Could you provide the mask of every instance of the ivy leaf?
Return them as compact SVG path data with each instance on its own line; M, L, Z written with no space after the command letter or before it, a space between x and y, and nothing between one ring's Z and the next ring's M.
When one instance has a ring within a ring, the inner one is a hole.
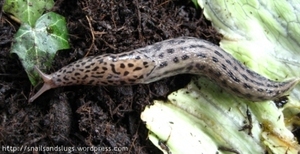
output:
M3 9L4 11L12 14L23 23L27 23L31 26L35 26L34 25L36 21L46 10L50 10L54 5L54 1L52 0L37 0L39 1L33 0L6 0L4 4Z
M36 85L39 80L39 76L33 69L36 64L40 69L45 69L50 67L53 61L54 56L58 50L67 49L69 48L68 37L66 22L63 16L57 14L53 12L49 12L40 17L33 28L27 24L22 24L15 36L15 41L13 44L11 52L16 53L19 57L26 72L32 84Z

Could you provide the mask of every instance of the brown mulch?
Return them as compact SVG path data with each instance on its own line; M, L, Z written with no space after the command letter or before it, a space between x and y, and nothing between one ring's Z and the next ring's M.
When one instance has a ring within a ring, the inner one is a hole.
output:
M165 79L151 84L143 85L110 87L96 86L77 86L63 87L50 90L43 94L34 102L29 104L26 99L40 88L32 86L17 56L10 54L10 48L15 34L19 25L12 20L5 14L0 14L0 118L0 151L3 146L12 146L19 147L23 146L34 147L42 146L49 147L100 147L104 148L123 147L128 148L121 153L161 153L147 138L148 131L140 118L140 114L146 106L151 104L152 100L157 99L165 100L168 94L186 85L190 79L191 75L181 75ZM67 19L71 49L58 52L51 69L48 73L54 72L64 66L85 56L99 55L105 53L119 53L128 51L170 38L182 36L192 36L208 40L217 44L220 37L211 26L210 22L205 19L200 9L196 9L193 3L189 1L173 0L156 0L152 1L134 0L57 0L53 11L62 15ZM119 153L105 150L100 153Z

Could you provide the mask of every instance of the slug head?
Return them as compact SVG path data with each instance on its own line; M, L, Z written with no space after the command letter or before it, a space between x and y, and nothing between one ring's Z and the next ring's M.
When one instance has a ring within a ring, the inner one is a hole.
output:
M34 66L35 70L39 73L40 77L42 77L42 78L44 82L44 83L42 87L34 96L30 97L31 98L27 101L30 103L32 102L38 97L46 91L50 89L54 88L57 86L53 83L52 78L52 76L50 75L48 75L44 73L38 68L36 67L38 66Z

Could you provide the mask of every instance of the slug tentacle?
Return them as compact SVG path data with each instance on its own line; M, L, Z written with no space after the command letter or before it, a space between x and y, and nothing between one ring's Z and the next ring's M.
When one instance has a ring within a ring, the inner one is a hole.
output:
M142 48L127 52L118 54L106 54L93 57L87 57L72 63L49 75L42 73L39 69L35 67L44 81L44 86L34 96L29 99L29 103L33 101L45 91L56 87L72 85L123 85L144 84L156 81L161 79L179 74L193 74L206 76L217 83L220 87L233 94L247 99L253 101L257 101L272 100L285 95L290 90L299 82L299 79L295 79L284 82L276 82L268 79L250 70L218 46L207 41L191 37L181 37L179 38L171 39L156 43Z

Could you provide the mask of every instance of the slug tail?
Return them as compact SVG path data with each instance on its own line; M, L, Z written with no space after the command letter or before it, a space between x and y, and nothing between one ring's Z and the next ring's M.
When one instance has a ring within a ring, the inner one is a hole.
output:
M300 78L294 78L296 79L292 79L291 84L291 88L288 90L293 90L291 89L295 88L295 86L299 84L300 80Z
M290 91L291 91L299 84L300 80L300 78L296 78L292 79L285 82L288 83L285 87L284 89L283 87L283 91L285 91L280 95L278 96L280 97L284 96L288 93L290 93Z
M50 89L55 87L53 83L51 75L48 75L44 73L36 66L34 66L35 70L39 73L40 77L42 77L42 78L44 82L43 86L42 87L37 93L28 100L29 103L33 102L34 100L46 91Z

